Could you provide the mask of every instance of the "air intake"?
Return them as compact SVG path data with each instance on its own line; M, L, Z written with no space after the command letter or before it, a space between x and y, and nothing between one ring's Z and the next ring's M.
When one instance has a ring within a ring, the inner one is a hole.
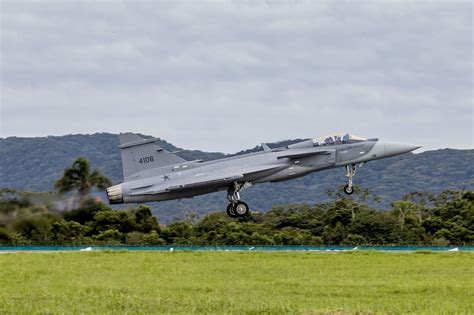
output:
M119 204L123 203L123 193L121 185L116 185L108 188L107 189L107 195L109 202L109 204Z

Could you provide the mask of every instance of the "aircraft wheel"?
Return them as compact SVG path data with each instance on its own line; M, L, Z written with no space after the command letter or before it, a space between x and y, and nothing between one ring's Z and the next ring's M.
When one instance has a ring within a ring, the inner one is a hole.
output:
M349 195L353 194L354 190L353 186L346 185L345 184L344 191L347 195Z
M244 216L248 214L249 212L249 208L247 204L245 202L239 201L234 205L233 209L236 214L236 215L240 216Z
M233 203L229 203L228 207L227 205L227 209L226 211L228 216L232 218L237 218L238 216L234 210L234 205Z

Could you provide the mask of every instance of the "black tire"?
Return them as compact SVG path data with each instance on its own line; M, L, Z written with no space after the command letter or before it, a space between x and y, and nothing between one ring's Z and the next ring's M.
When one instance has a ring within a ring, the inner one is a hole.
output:
M349 185L348 184L344 186L344 190L345 194L349 195L353 194L354 190L354 187L353 186L349 188Z
M227 210L226 211L228 216L232 218L236 218L239 216L235 213L234 208L234 204L230 203L229 204L227 207Z
M244 202L240 201L236 203L233 208L234 211L237 216L241 217L245 216L249 214L249 206Z

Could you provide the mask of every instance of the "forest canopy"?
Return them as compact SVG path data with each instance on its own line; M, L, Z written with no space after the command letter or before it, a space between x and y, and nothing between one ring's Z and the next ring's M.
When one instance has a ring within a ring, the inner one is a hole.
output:
M150 207L143 205L124 210L114 210L100 201L88 197L72 210L60 211L55 208L53 203L38 203L39 195L3 188L0 192L0 245L11 245L171 245L474 245L474 192L448 190L436 195L428 193L413 193L394 203L389 211L380 211L369 206L364 202L372 196L367 192L352 199L335 193L330 201L313 205L303 204L276 205L267 213L252 212L249 216L237 219L228 218L224 211L212 212L200 218L192 211L183 219L163 226L152 214Z

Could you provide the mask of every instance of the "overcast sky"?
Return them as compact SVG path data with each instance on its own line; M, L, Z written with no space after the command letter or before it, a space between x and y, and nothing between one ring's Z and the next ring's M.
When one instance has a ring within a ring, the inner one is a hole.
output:
M0 137L60 135L82 133L133 131L160 137L180 147L210 151L234 152L261 143L293 138L305 138L345 131L363 136L422 145L427 149L447 147L473 149L473 9L471 1L329 1L253 2L146 1L138 2L98 1L90 2L42 1L30 2L1 0L1 104Z

